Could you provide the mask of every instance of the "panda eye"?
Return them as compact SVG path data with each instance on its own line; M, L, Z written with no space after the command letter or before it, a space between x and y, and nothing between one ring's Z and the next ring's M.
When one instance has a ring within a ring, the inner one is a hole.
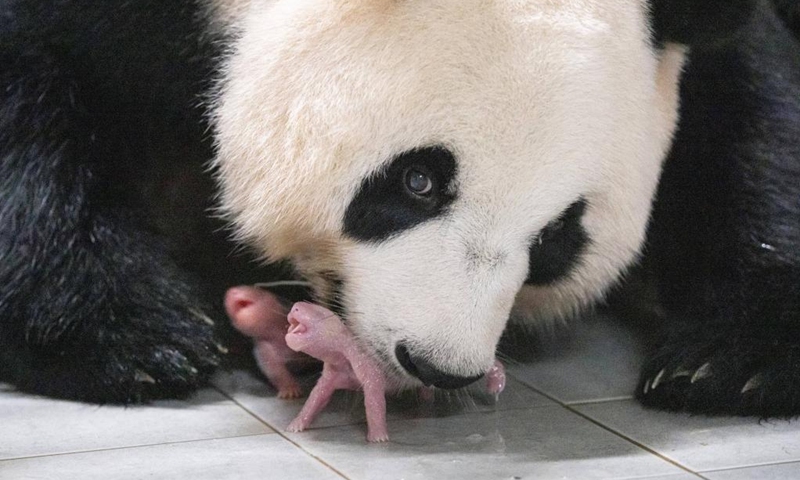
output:
M360 187L348 206L344 218L344 233L351 238L367 242L381 242L424 223L445 215L457 196L457 158L447 147L437 145L408 150L397 155L384 167L364 178Z
M429 175L420 168L412 167L405 172L405 186L408 191L414 195L423 196L430 194L433 189L433 182Z

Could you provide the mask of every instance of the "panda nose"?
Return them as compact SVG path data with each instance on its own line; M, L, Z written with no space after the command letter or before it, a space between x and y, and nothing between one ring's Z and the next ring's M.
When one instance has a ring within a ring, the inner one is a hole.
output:
M427 386L432 386L444 389L455 389L467 386L481 378L483 374L470 377L459 376L448 374L439 370L426 360L420 357L412 356L406 346L402 344L398 344L395 350L395 354L402 367L410 374L416 377Z

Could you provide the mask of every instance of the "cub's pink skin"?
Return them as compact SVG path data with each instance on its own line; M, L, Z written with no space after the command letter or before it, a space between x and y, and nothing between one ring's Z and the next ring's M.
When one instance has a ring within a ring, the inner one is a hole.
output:
M247 286L237 286L229 289L226 293L224 304L227 312L235 328L254 340L254 355L260 368L272 385L278 389L278 397L284 399L299 398L302 393L301 387L286 366L289 361L299 359L301 356L287 346L285 338L289 324L286 317L287 310L272 293L258 288Z
M305 353L324 362L322 375L311 392L307 401L299 414L289 425L287 431L298 432L307 428L328 403L335 391L340 389L355 390L363 389L368 427L367 440L371 442L381 442L388 441L388 431L386 421L386 380L383 372L377 363L360 349L351 333L336 315L320 306L300 301L293 306L288 316L290 327L285 337L286 344L293 350Z
M386 380L382 371L373 359L361 351L350 332L336 315L323 307L304 302L296 304L289 313L274 294L256 287L238 286L227 291L224 305L234 326L245 335L254 339L254 355L261 369L268 379L278 390L278 398L299 398L302 392L298 382L286 367L286 363L309 358L297 352L302 352L324 362L323 373L300 413L286 430L298 432L306 429L326 406L336 389L364 390L368 429L368 440L372 442L388 441L388 430L386 424ZM486 375L486 387L488 392L497 396L504 389L506 382L505 369L497 359ZM420 395L423 400L433 400L433 387L420 387Z

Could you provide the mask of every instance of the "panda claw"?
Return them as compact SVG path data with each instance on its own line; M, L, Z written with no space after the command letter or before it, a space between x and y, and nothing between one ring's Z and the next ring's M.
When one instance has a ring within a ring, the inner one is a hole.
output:
M648 379L645 384L643 389L643 393L646 395L649 393L650 389L651 381Z
M152 376L145 372L141 370L135 370L134 377L135 381L143 383L154 384L157 382Z
M652 390L655 390L661 382L666 370L667 369L662 369L656 376L653 380L651 387Z
M680 367L671 375L670 379L674 379L682 377L688 377L692 375L692 372L682 367Z
M201 311L196 309L190 309L191 314L193 315L204 323L210 326L215 326L215 322L207 315Z
M707 362L697 369L690 379L690 383L693 384L700 380L712 376L711 364Z
M763 380L763 376L760 372L750 378L745 384L740 393L744 394L752 390L754 390L761 386Z

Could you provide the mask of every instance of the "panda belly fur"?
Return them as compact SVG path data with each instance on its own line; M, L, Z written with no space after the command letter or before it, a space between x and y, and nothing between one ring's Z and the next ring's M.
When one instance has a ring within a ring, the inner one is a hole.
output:
M1 2L8 23L2 28L0 133L0 378L25 391L85 401L129 403L185 395L204 383L220 359L219 341L208 321L220 313L210 302L231 284L262 279L264 274L242 260L227 261L232 247L205 214L213 204L205 163L213 156L205 108L215 104L213 79L222 37L241 34L227 22L247 21L247 1L218 2L215 8L190 2ZM646 406L694 412L783 416L800 414L800 61L796 6L787 1L729 2L731 25L708 34L701 27L714 20L684 21L676 4L654 0L657 50L674 39L691 46L681 84L681 113L672 148L665 162L644 247L645 263L655 271L669 332L644 366L636 395ZM517 297L514 314L537 322L543 317L568 316L601 296L631 262L614 265L607 277L579 293L542 296L537 289L579 273L597 225L586 226L582 219L595 205L578 195L566 202L547 206L522 260L512 258L517 284L527 283ZM300 271L309 271L318 299L355 312L358 302L347 296L363 282L358 268L345 269L337 255L313 260L298 255L292 259ZM375 178L365 169L341 209L352 252L375 240L359 220L375 214L373 209L360 216L355 201ZM509 254L467 247L476 265L503 265ZM405 231L424 231L426 222L409 213L404 224L381 240L401 241ZM465 352L462 371L451 365L447 374L465 376L485 366ZM240 232L260 254L267 248ZM403 260L387 260L387 268L401 268ZM446 211L450 205L443 200L430 208ZM381 358L383 362L402 372L393 358ZM510 312L510 302L490 308Z

